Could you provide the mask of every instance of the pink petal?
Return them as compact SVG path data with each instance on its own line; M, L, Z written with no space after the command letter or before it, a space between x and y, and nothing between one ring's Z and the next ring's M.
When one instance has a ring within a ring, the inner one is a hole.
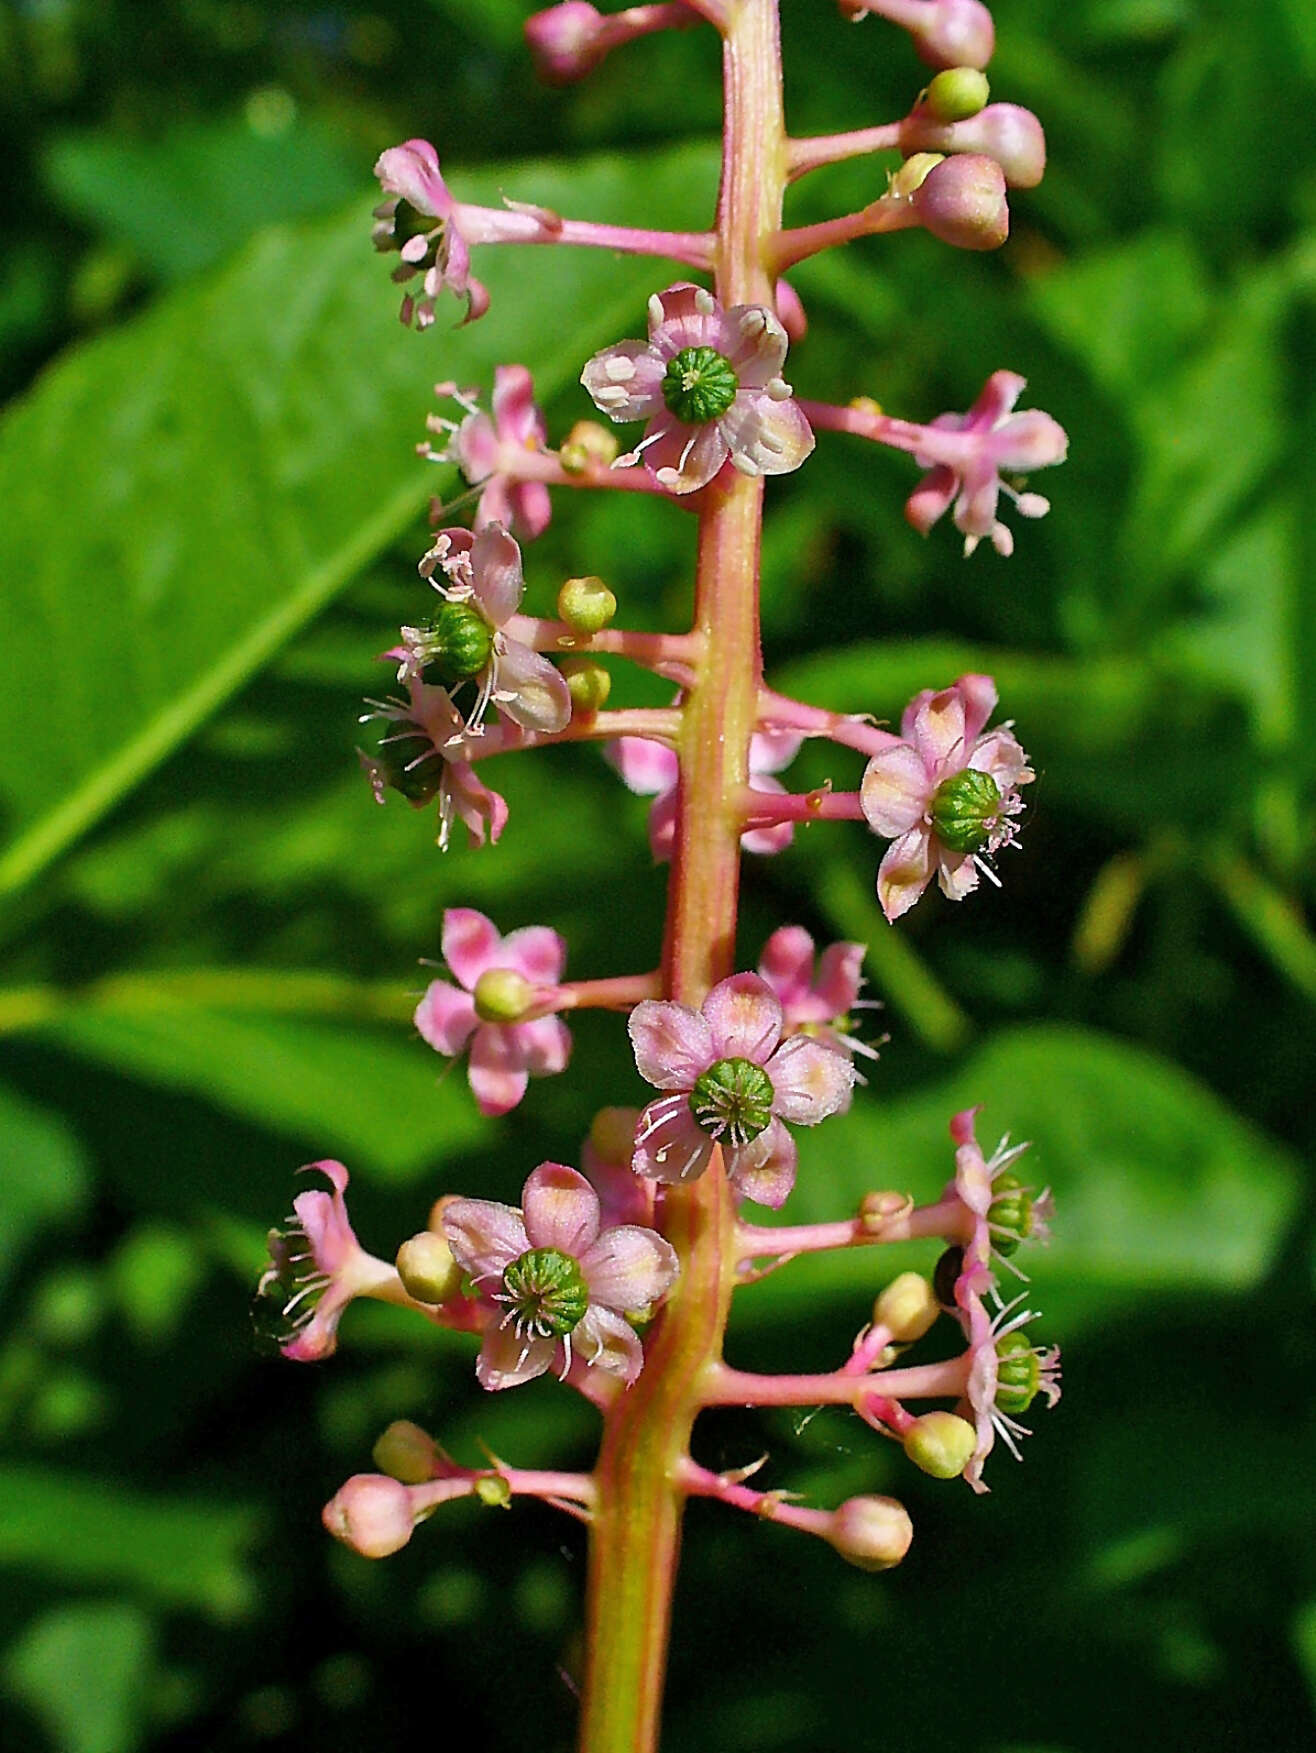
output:
M923 819L935 787L922 756L907 742L896 742L870 758L861 780L860 801L865 818L873 832L885 838L894 838L907 832Z
M823 1008L823 1017L828 1020L844 1015L856 1001L861 983L861 972L866 946L860 943L840 942L829 946L821 956L815 990Z
M701 310L698 301L701 289L690 283L677 283L650 299L649 320L650 343L662 357L664 370L666 362L688 346L717 345L718 312L715 305L712 314ZM661 313L659 320L655 322L654 305L656 301Z
M937 874L939 887L950 900L960 901L979 887L979 871L972 857L966 854L955 854L942 849L939 854Z
M547 1162L536 1167L525 1183L523 1201L525 1228L531 1247L555 1249L577 1260L595 1243L599 1235L600 1205L596 1192L583 1175L565 1165Z
M630 790L639 795L657 795L670 790L676 785L679 775L679 764L675 751L664 744L646 738L620 737L609 743L604 750L605 759L614 767Z
M640 1339L628 1322L608 1308L592 1304L571 1338L573 1349L589 1366L620 1377L628 1384L635 1380L643 1366L644 1356Z
M466 828L470 845L484 846L487 831L489 840L496 845L506 825L508 817L508 807L504 798L484 785L476 776L473 767L467 762L449 761L445 767L441 788L441 820L446 821L454 813Z
M481 975L488 969L497 965L502 942L501 935L488 917L473 909L457 908L446 910L443 916L441 943L443 958L448 967L467 990L472 992Z
M501 1281L504 1268L528 1250L529 1244L521 1213L504 1203L479 1199L461 1198L445 1203L441 1219L444 1235L458 1264L484 1289L495 1288Z
M937 521L945 514L955 497L958 489L958 477L952 469L945 465L937 465L922 478L905 501L904 512L907 521L920 533L926 535Z
M911 739L929 774L939 779L945 770L958 771L967 761L968 747L965 730L965 702L958 690L952 687L929 697L920 707L915 717Z
M725 310L718 321L718 337L712 344L729 360L742 387L760 388L773 378L779 377L786 358L788 339L785 329L778 319L764 307L756 305L738 305Z
M476 1366L476 1374L481 1386L489 1391L497 1391L517 1386L547 1372L555 1361L559 1342L551 1338L521 1338L510 1321L506 1326L494 1324L486 1328Z
M749 475L777 475L798 469L815 448L814 434L800 406L794 399L776 400L764 393L741 392L717 424L735 465Z
M470 485L478 484L494 474L500 459L500 444L492 421L487 414L477 413L462 421L454 441L457 458L462 473Z
M449 1057L455 1057L462 1051L478 1023L473 1001L469 993L461 990L442 980L431 981L414 1013L414 1025L423 1039L438 1052Z
M510 1029L504 1026L484 1024L474 1034L468 1064L468 1080L479 1110L487 1116L498 1116L515 1108L524 1096L529 1080L520 1046Z
M968 765L991 776L1004 796L1032 779L1033 775L1027 764L1028 759L1015 737L1009 730L1002 728L980 737L973 747Z
M780 1120L774 1117L765 1131L749 1145L726 1152L728 1175L737 1195L776 1210L783 1204L794 1186L796 1176L797 1152L794 1140Z
M689 1092L698 1077L717 1057L710 1028L703 1015L675 1001L643 1000L632 1010L628 1026L640 1075L658 1089Z
M617 423L650 418L664 408L661 389L666 364L646 342L624 341L597 352L584 368L580 380L600 411Z
M892 842L882 860L878 870L877 889L878 899L887 920L892 923L914 905L931 880L933 866L930 828L920 825Z
M550 491L542 481L517 482L508 488L507 493L513 522L525 540L533 540L543 533L551 521L552 512Z
M758 777L779 773L793 762L805 739L803 735L791 730L773 729L756 732L751 736L748 754L748 768L751 776Z
M667 1294L679 1273L679 1260L671 1244L649 1227L619 1226L604 1231L585 1253L576 1254L590 1290L590 1300L619 1311L647 1309Z
M1003 422L994 435L993 454L997 467L1003 471L1025 473L1064 461L1067 455L1068 443L1066 432L1051 416L1040 410L1031 409L1012 416Z
M773 1112L789 1122L813 1126L830 1115L849 1109L856 1071L847 1055L808 1036L796 1035L789 1038L769 1060L766 1068L774 1086Z
M652 440L641 454L645 465L659 485L679 496L697 491L713 479L727 459L730 447L722 431L724 420L699 426L686 425L667 415L650 425L645 437Z
M802 926L783 926L773 933L764 948L757 972L771 987L787 1012L810 994L814 968L815 948L813 938Z
M556 1075L565 1070L569 1062L572 1048L572 1038L566 1025L558 1016L546 1016L532 1021L507 1026L521 1062L532 1076Z
M552 735L563 729L570 720L572 704L566 680L552 662L518 641L503 636L495 661L495 701L502 713L524 729Z
M515 970L535 985L554 986L559 982L564 967L567 949L565 941L556 931L546 926L535 925L514 930L502 939L499 965Z
M1005 370L998 370L990 376L979 395L968 411L964 425L976 430L991 430L1011 412L1026 386L1027 380L1018 374Z
M672 1096L651 1104L643 1111L637 1131L632 1167L636 1173L667 1185L697 1179L707 1169L714 1142L694 1121L687 1101Z
M499 436L507 441L534 448L542 444L546 435L543 418L534 401L532 377L528 369L519 363L496 366L491 401L493 418Z
M971 673L961 676L954 685L963 700L964 720L964 733L967 743L972 744L979 736L995 708L998 696L993 678L984 674Z
M471 561L474 578L474 600L494 627L500 627L517 609L524 593L524 583L519 545L501 525L491 525L477 532L471 551Z
M719 982L704 999L702 1013L709 1027L714 1058L743 1057L761 1065L765 1063L779 1042L783 1025L782 1006L771 987L755 973L741 973Z
M429 141L416 138L382 152L374 165L374 172L386 193L399 195L420 213L435 218L447 218L453 210L453 202L440 173L438 155Z
M647 831L652 857L657 864L671 860L674 851L678 793L676 786L656 798L650 810L647 820ZM742 846L747 837L742 835Z

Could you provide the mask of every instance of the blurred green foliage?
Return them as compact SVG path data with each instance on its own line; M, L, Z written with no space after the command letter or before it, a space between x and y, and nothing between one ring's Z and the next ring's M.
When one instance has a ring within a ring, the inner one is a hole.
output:
M386 143L429 133L461 194L683 226L709 211L720 105L716 45L699 31L634 45L567 94L535 86L514 0L383 0L367 9L254 0L13 0L0 11L0 70L12 179L0 197L0 387L15 398L0 427L0 881L3 954L0 1221L0 1733L15 1753L390 1747L464 1731L493 1750L569 1745L583 1542L546 1511L449 1509L394 1561L370 1567L322 1537L317 1509L392 1417L415 1417L467 1461L483 1442L526 1466L588 1457L590 1418L550 1383L481 1398L463 1344L372 1307L352 1312L339 1358L317 1370L256 1358L245 1312L266 1226L286 1209L297 1163L333 1151L349 1160L362 1239L387 1253L445 1189L510 1196L541 1157L573 1159L596 1103L641 1095L615 1022L582 1019L573 1070L492 1126L408 1031L444 905L478 904L505 928L543 918L568 935L573 973L616 973L656 952L664 886L644 847L643 810L589 751L556 751L494 772L513 814L497 851L438 857L422 816L375 808L354 767L357 702L381 686L373 656L413 605L427 494L454 486L413 459L436 377L484 384L500 358L531 364L555 436L588 410L575 375L595 346L638 329L653 270L570 252L486 253L493 312L474 328L407 335L368 235L371 160ZM953 909L932 895L893 933L871 901L878 847L857 828L815 828L747 874L742 962L783 918L872 942L868 969L891 1039L851 1115L806 1137L793 1216L836 1216L872 1185L934 1193L948 1171L947 1115L978 1100L986 1136L1028 1137L1060 1204L1055 1246L1028 1265L1066 1359L1066 1399L982 1500L915 1475L852 1418L725 1415L700 1428L703 1457L832 1502L854 1490L896 1490L911 1503L917 1544L899 1573L866 1578L788 1534L694 1506L680 1587L666 1748L801 1753L953 1740L966 1753L1301 1747L1314 1741L1316 1573L1312 1563L1312 1042L1313 696L1316 692L1316 158L1311 145L1316 16L1304 0L999 0L994 93L1040 112L1052 162L999 257L963 259L918 236L869 241L798 270L812 325L791 374L809 396L868 394L913 419L967 405L991 369L1016 368L1073 439L1047 521L1023 526L1010 564L903 525L909 463L836 438L769 496L763 617L772 679L814 700L891 717L915 688L990 668L1040 775L1005 886ZM665 506L573 497L527 560L531 607L545 610L568 572L605 574L631 623L678 623L687 607L692 524ZM923 76L900 33L786 0L787 100L796 132L827 132L904 113ZM750 1366L827 1367L861 1323L889 1264L856 1254L798 1264L742 1294L731 1355ZM873 195L882 169L861 162L809 177L791 196L801 222ZM795 773L852 785L858 762L811 748Z

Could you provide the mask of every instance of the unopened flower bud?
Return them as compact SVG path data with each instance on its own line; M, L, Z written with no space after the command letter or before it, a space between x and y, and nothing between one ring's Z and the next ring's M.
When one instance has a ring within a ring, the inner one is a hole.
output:
M504 1476L500 1474L482 1476L475 1482L474 1493L480 1502L489 1507L508 1507L512 1496L510 1485Z
M566 84L585 77L606 51L606 45L600 40L601 14L585 0L563 0L558 4L534 14L525 21L524 33L537 73L549 84Z
M415 1525L409 1491L404 1484L386 1475L355 1475L345 1483L325 1507L322 1516L323 1523L329 1533L362 1556L369 1558L383 1558L401 1549L410 1539Z
M472 995L477 1016L486 1023L506 1024L518 1022L522 1018L534 999L535 989L523 975L513 969L493 968L487 970L479 976Z
M559 617L575 632L592 636L609 625L617 611L617 598L597 575L567 579L559 590L557 605Z
M979 0L929 0L920 9L922 16L910 29L916 53L926 64L945 69L986 67L994 51L994 27L990 10Z
M604 665L587 656L568 659L561 663L560 669L566 680L575 711L583 716L599 711L607 701L611 688L611 673Z
M977 1440L974 1426L955 1414L944 1411L933 1411L916 1418L902 1439L905 1454L924 1472L935 1478L948 1479L960 1476L973 1454Z
M996 161L983 155L965 154L948 158L933 167L914 190L912 201L922 226L938 239L954 247L979 251L997 248L1006 241L1009 230L1009 212L1004 174Z
M1033 188L1041 181L1046 166L1046 142L1042 125L1034 114L1024 107L1007 103L991 104L955 131L957 146L992 157L1000 165L1009 188Z
M933 152L917 152L907 158L891 178L888 194L900 197L910 197L919 189L933 169L944 161L944 155Z
M602 469L609 468L620 452L620 441L614 432L600 423L589 420L580 420L573 425L559 449L558 455L561 466L569 474L582 473L591 468Z
M377 1440L372 1451L372 1458L382 1473L405 1485L419 1485L435 1477L439 1461L436 1445L427 1433L410 1421L398 1420L390 1424Z
M927 111L940 123L951 123L967 119L980 113L988 103L989 85L986 75L975 67L946 68L935 76L928 87L924 101Z
M909 1271L900 1275L884 1289L875 1302L873 1312L874 1323L887 1329L893 1341L909 1343L922 1337L938 1319L941 1310L930 1282L921 1274Z
M397 1252L395 1263L399 1277L407 1293L417 1301L431 1305L442 1304L454 1296L460 1288L462 1275L445 1238L428 1228L403 1242Z
M833 1514L827 1538L837 1552L849 1562L862 1569L876 1571L888 1569L899 1563L908 1551L913 1535L912 1523L905 1507L892 1497L875 1496L857 1496L841 1504Z
M589 1134L589 1144L605 1163L629 1165L634 1149L635 1134L640 1118L640 1110L632 1107L611 1106L603 1108L596 1113Z
M859 1206L859 1219L865 1231L871 1234L878 1233L896 1219L906 1216L914 1208L912 1196L891 1191L866 1193Z

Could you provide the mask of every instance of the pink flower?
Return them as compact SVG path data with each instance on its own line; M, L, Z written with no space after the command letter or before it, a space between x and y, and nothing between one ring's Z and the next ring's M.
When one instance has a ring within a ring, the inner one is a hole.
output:
M372 752L358 751L378 803L384 804L387 789L397 790L418 808L439 797L439 849L448 848L453 821L459 818L467 830L470 845L482 846L487 838L496 844L506 823L508 811L504 798L482 785L470 763L459 758L454 751L462 747L467 726L444 689L413 676L407 679L408 701L375 701L360 722L381 721L386 731Z
M1053 1203L1049 1188L1035 1195L1013 1174L1013 1166L1029 1148L1028 1143L1012 1146L1007 1135L1001 1139L991 1157L986 1159L976 1139L974 1124L978 1108L970 1108L955 1115L950 1122L951 1137L957 1146L954 1177L943 1191L942 1200L957 1199L966 1212L970 1232L964 1246L964 1265L991 1269L993 1256L1007 1260L1025 1240L1047 1243Z
M1021 1330L1037 1316L1027 1309L1015 1314L1022 1296L990 1316L979 1293L966 1289L964 1322L969 1338L971 1357L966 1395L958 1411L976 1427L976 1445L963 1475L975 1492L984 1493L989 1489L982 1481L983 1465L999 1437L1017 1461L1022 1458L1017 1439L1031 1433L1017 1418L1041 1392L1050 1409L1061 1399L1059 1347L1031 1347Z
M571 698L565 678L549 660L504 631L505 623L516 613L525 590L519 546L502 525L494 523L474 533L459 527L441 531L418 568L444 600L444 607L430 624L402 628L403 654L401 677L423 673L432 666L457 685L476 683L478 698L465 728L477 732L490 703L514 723L534 732L555 733L563 729L571 717Z
M747 305L724 310L709 292L682 282L649 300L649 342L626 341L597 353L580 378L599 409L615 422L647 420L647 431L639 446L616 462L624 466L642 459L658 484L677 494L689 494L707 485L727 461L746 475L777 474L796 470L814 448L813 434L781 373L787 350L787 334L778 319L763 306Z
M720 1143L728 1176L740 1196L773 1207L782 1205L795 1182L796 1147L785 1123L812 1125L849 1107L855 1075L847 1057L801 1034L783 1040L783 1006L764 980L745 972L716 984L698 1012L675 1001L644 1000L632 1012L629 1028L640 1074L657 1088L671 1092L648 1105L641 1117L632 1164L636 1172L665 1183L697 1179L708 1166L714 1146Z
M875 1057L874 1050L855 1040L850 1033L849 1012L856 1006L862 978L861 969L866 946L860 943L834 943L824 951L815 969L815 944L809 933L800 926L783 926L771 935L763 951L757 972L778 998L783 1010L783 1031L786 1035L804 1033L847 1055L858 1049Z
M985 859L1016 838L1015 819L1023 808L1017 789L1034 778L1025 754L1007 726L984 734L984 726L997 701L995 685L988 676L968 674L939 694L927 689L911 701L902 718L900 739L870 759L861 783L860 798L865 819L875 833L892 841L879 867L877 893L887 920L893 921L911 908L936 874L941 889L951 900L961 900L978 886L980 871L997 881Z
M537 1006L551 1006L565 961L566 947L560 936L546 926L529 926L502 937L488 917L472 909L448 909L443 915L442 948L444 961L461 986L440 979L431 982L414 1014L415 1026L425 1041L439 1053L454 1058L470 1043L468 1079L480 1111L489 1116L507 1113L523 1099L530 1075L553 1075L566 1069L572 1047L569 1032L557 1016L540 1014L528 1020L519 1020Z
M467 303L467 322L484 314L489 302L485 287L470 275L469 248L457 225L457 207L442 178L435 148L425 140L415 138L382 153L373 168L386 199L375 209L374 245L380 251L399 250L402 259L392 278L401 284L420 272L423 276L421 298L405 294L400 312L402 323L423 329L433 324L437 297L445 287Z
M478 530L498 522L528 541L542 534L552 518L549 491L544 482L518 479L516 465L521 456L543 452L546 444L546 429L542 413L534 402L531 375L523 365L499 365L495 369L490 415L480 410L471 392L463 394L454 383L437 384L434 393L454 399L466 416L457 423L432 414L427 423L432 432L449 434L442 448L424 445L421 452L433 461L456 463L471 486L482 486L473 526Z
M1036 518L1047 514L1050 501L1036 493L1022 493L1002 479L1001 471L1023 473L1066 460L1068 437L1054 419L1040 410L1012 411L1027 381L1011 371L994 372L967 414L941 414L928 426L928 440L915 459L929 471L905 502L907 520L924 535L954 503L953 522L965 537L966 556L986 537L1003 557L1013 552L1013 535L997 518L999 495L1004 492L1022 516Z
M679 764L674 749L646 738L622 737L604 746L604 756L634 794L655 796L647 825L653 858L660 863L671 859L674 842ZM752 790L781 793L786 789L770 776L785 769L794 759L804 739L792 731L774 730L753 733L749 744L748 763ZM791 843L794 824L785 822L747 830L741 837L742 848L759 855L775 854Z
M298 1361L315 1361L329 1356L336 1350L338 1325L344 1308L356 1297L397 1289L397 1277L393 1266L368 1254L359 1244L349 1221L343 1196L349 1177L344 1165L331 1159L308 1165L305 1172L320 1172L331 1182L333 1193L312 1189L298 1194L283 1227L269 1231L270 1264L258 1282L256 1312L258 1329L270 1332L285 1357Z
M656 1231L633 1224L602 1228L598 1197L583 1176L566 1166L547 1161L534 1170L524 1186L522 1210L479 1199L455 1199L445 1206L441 1223L454 1256L485 1297L504 1312L486 1328L476 1371L481 1385L490 1391L511 1387L541 1375L557 1362L564 1377L575 1353L589 1365L632 1383L643 1365L642 1344L624 1314L648 1309L666 1295L678 1276L679 1262L673 1247Z

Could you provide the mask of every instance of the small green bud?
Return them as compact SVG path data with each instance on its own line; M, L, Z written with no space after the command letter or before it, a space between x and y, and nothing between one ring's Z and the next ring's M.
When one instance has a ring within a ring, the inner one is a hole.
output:
M995 1403L1000 1410L1012 1417L1026 1412L1042 1385L1039 1360L1034 1349L1021 1331L1006 1334L997 1344L998 1373Z
M934 829L941 842L952 851L964 854L976 853L988 842L992 825L999 813L1001 793L994 779L987 773L968 767L942 781L933 794L931 812Z
M975 1427L964 1419L947 1411L932 1411L916 1419L903 1438L905 1454L923 1471L933 1477L943 1479L958 1477L972 1456L977 1442Z
M937 1299L942 1308L954 1313L958 1307L955 1296L956 1283L963 1269L964 1249L956 1245L945 1250L939 1258L934 1269L932 1282Z
M898 1276L878 1297L873 1308L874 1324L887 1328L893 1340L902 1343L910 1343L922 1337L940 1317L941 1309L928 1278L913 1271L908 1271Z
M589 1308L589 1291L579 1264L573 1257L552 1247L528 1250L506 1267L503 1273L503 1294L500 1298L512 1311L517 1331L535 1336L563 1338L573 1332Z
M431 1230L425 1230L404 1241L397 1251L395 1265L404 1288L413 1299L428 1305L439 1305L453 1297L460 1290L462 1274L445 1238Z
M574 632L591 636L609 626L617 611L617 600L614 594L599 577L591 575L566 580L559 591L557 605L559 616Z
M521 1020L534 999L535 989L523 975L512 969L493 968L487 970L478 977L473 993L474 1007L477 1015L484 1023L509 1024Z
M706 1133L717 1139L725 1137L731 1145L739 1147L758 1137L768 1126L775 1093L771 1080L763 1067L746 1058L732 1057L718 1060L696 1079L690 1094L690 1107L695 1120Z
M889 194L904 198L912 195L935 166L943 161L945 155L931 152L921 152L911 155L891 177Z
M619 440L611 430L594 421L582 420L575 423L560 448L558 455L561 466L569 474L583 473L590 468L609 468L621 450Z
M632 1107L604 1107L596 1113L589 1134L589 1144L602 1160L611 1164L629 1164L633 1155L635 1134L641 1111Z
M489 1507L509 1507L511 1498L511 1488L506 1478L500 1474L483 1476L475 1481L474 1494L480 1502Z
M891 1568L903 1559L912 1541L913 1529L911 1520L903 1505L893 1498L882 1496L859 1496L843 1502L831 1516L827 1539L837 1552L850 1563L864 1570L879 1571Z
M438 681L461 682L479 674L488 664L493 649L493 629L479 612L465 602L446 603L425 631L423 643L427 680L431 669L438 671Z
M720 417L732 406L739 388L739 380L729 360L710 346L685 347L669 361L661 385L664 403L680 422L693 425L704 424Z
M924 101L928 112L940 123L948 124L974 117L987 105L990 92L989 83L983 71L969 67L946 68L935 76L928 87Z
M436 1446L427 1433L410 1421L400 1420L390 1424L377 1440L372 1451L372 1458L380 1471L405 1485L420 1485L434 1477L439 1458Z
M1006 1257L1014 1253L1031 1232L1033 1199L1031 1191L1023 1186L1018 1177L1007 1172L998 1174L994 1179L989 1217L992 1228L992 1245L1001 1256Z
M566 680L575 711L583 716L596 712L604 706L610 694L612 680L610 671L596 660L586 657L577 657L564 660L559 667Z

